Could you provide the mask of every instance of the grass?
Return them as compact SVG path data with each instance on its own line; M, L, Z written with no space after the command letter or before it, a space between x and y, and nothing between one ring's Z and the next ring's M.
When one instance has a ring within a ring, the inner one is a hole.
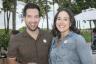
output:
M92 36L91 32L89 31L84 31L82 32L81 30L81 35L85 38L86 42L91 42Z
M82 29L81 34L85 39L87 42L91 42L91 38L92 36L90 31L83 30ZM0 34L3 34L4 33L4 29L0 29ZM25 29L26 28L22 28L21 30L20 28L20 32L24 31Z
M4 29L0 29L0 34L3 34L4 33Z

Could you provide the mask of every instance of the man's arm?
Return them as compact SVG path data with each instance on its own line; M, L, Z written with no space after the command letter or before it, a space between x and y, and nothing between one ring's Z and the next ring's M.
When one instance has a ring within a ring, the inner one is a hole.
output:
M17 49L18 47L17 42L18 44L16 37L12 37L11 39L10 37L10 42L8 48L7 58L8 64L17 64L16 60L17 54Z
M17 58L7 58L8 64L17 64L16 59Z

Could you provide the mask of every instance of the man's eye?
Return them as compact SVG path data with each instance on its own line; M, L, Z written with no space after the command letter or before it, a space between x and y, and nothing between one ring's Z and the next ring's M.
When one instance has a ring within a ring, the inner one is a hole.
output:
M39 18L39 16L35 16L35 18Z
M60 20L60 18L57 18L57 20Z
M29 14L28 17L31 17Z

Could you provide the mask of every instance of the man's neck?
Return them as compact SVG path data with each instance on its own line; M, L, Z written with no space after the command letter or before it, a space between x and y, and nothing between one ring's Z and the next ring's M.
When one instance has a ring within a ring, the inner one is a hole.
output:
M37 29L34 31L32 31L28 29L26 29L27 33L34 39L36 40L38 36L39 32L39 29Z

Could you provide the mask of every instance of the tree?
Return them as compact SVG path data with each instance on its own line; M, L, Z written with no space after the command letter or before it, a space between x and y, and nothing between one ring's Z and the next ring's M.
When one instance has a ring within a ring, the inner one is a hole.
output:
M48 17L47 8L47 4L48 6L47 0L45 0L46 5L45 10L46 14L47 24L47 30L49 30L49 26Z
M64 8L69 6L68 1L70 0L54 0L55 3L59 3L58 4L60 8Z
M13 22L12 25L13 25L13 29L11 30L15 31L16 29L16 12L17 0L12 0L13 3L12 8L12 14L13 20L12 18Z
M12 0L3 0L3 4L2 5L3 5L3 9L2 10L4 10L4 27L5 27L5 29L2 34L0 35L0 52L1 52L1 54L3 54L2 58L6 57L6 53L4 52L3 51L7 50L8 44L9 43L10 35L9 35L9 22L10 22L10 16L11 16L12 8L11 7L13 4L12 4ZM2 51L3 50L3 51Z
M9 23L11 12L12 11L11 8L12 4L12 0L3 0L3 4L4 16L4 23L5 29L5 33L9 33Z

